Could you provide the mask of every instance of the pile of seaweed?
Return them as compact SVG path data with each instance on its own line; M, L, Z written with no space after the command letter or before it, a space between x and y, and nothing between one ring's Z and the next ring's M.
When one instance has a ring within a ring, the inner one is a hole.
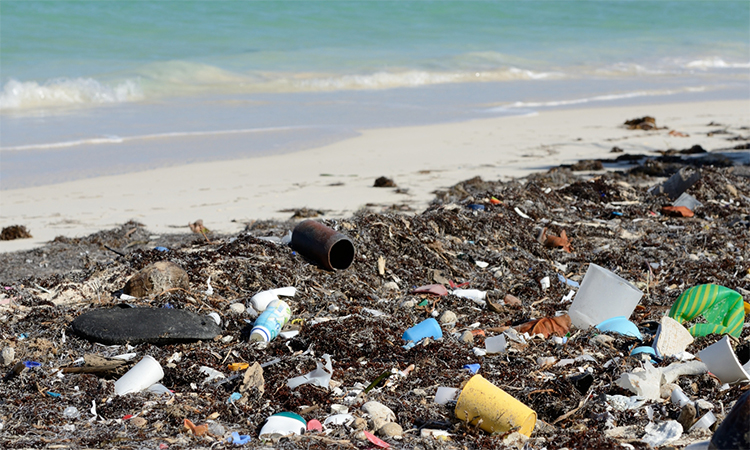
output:
M3 370L8 372L19 360L40 363L0 381L0 442L3 448L236 448L225 439L235 432L253 437L245 448L374 448L363 436L366 420L273 441L258 440L258 432L270 415L287 410L321 422L333 414L332 405L344 405L354 417L362 417L361 405L374 399L392 410L403 434L381 437L394 448L605 448L627 443L632 448L649 448L641 439L648 423L677 419L681 409L667 400L650 402L639 409L621 411L608 404L607 395L634 395L614 383L622 374L643 366L642 359L628 357L635 346L652 344L654 327L682 292L696 284L715 283L739 291L747 301L750 288L750 179L744 166L699 165L700 180L687 191L702 203L692 218L661 214L672 199L648 191L687 163L649 159L631 169L581 174L564 167L506 182L471 179L440 192L427 210L416 215L362 211L351 218L321 221L351 238L357 251L352 265L344 270L326 271L281 242L296 222L257 221L235 236L188 234L158 237L136 222L79 239L60 238L37 250L0 255L0 349L14 349ZM125 301L131 306L168 307L221 316L222 333L213 340L159 346L151 344L107 346L82 339L70 330L71 321L86 311L120 304L123 286L136 272L158 261L171 261L187 271L190 287ZM642 329L644 342L620 334L597 340L598 330L571 329L563 342L538 335L508 341L508 352L481 356L484 340L528 321L568 311L571 282L579 283L592 262L634 283L644 294L631 320ZM438 387L459 388L473 376L466 364L480 364L479 374L537 412L537 426L528 441L511 432L490 434L457 418L451 406L432 401ZM297 287L297 295L289 299L296 336L263 344L246 339L254 317L230 305L247 305L254 293L285 286ZM724 386L711 374L680 377L677 382L686 394L714 412L720 421L749 384ZM113 383L144 355L151 355L165 368L162 382L173 394L159 396L145 392L115 396ZM441 318L448 310L456 316L452 323L443 324L444 337L405 348L401 336L406 329L430 317ZM75 366L86 355L109 357L126 353L139 355L128 364L97 373L62 373L59 368ZM487 291L486 305L453 295L414 294L415 287L434 283ZM290 390L286 380L312 372L324 354L330 355L333 371L329 387L306 384ZM242 388L243 372L229 369L233 363L262 364L263 387L245 390L240 401L231 395ZM686 350L695 354L722 336L698 337ZM687 433L674 446L711 438L710 430ZM198 436L185 428L185 419L209 426L209 432ZM566 246L548 246L540 236L566 234ZM222 372L227 378L206 383L202 365ZM747 345L750 331L745 327L737 348ZM424 429L447 431L447 437L437 438ZM502 302L508 293L520 300L520 305ZM666 357L654 366L665 367L676 360ZM635 431L630 434L612 434L611 429ZM64 414L74 406L80 415Z

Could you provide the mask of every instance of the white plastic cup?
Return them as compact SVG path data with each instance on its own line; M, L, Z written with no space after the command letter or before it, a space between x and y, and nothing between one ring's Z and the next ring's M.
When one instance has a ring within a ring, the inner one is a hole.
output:
M628 319L644 294L631 283L608 270L592 263L588 268L580 287L569 310L569 314L573 325L578 328L583 329L593 326L613 317L623 316Z
M164 377L164 372L159 362L149 355L145 355L143 359L134 366L119 379L115 383L115 394L119 396L135 392L139 392L148 388L159 381Z
M728 335L723 338L723 339L700 351L699 356L702 362L706 364L708 370L720 379L722 383L731 383L743 380L748 380L750 377L745 369L740 363L734 351L731 346Z
M710 411L708 411L691 427L689 431L697 429L709 429L717 420L714 414Z
M675 387L672 391L670 399L672 403L679 406L680 408L687 404L692 403L685 393L679 387Z

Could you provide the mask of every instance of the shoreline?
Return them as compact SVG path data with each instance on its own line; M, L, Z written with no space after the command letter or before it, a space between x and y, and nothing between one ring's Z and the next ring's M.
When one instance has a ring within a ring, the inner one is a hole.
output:
M700 145L708 151L732 147L743 142L729 141L721 134L708 135L713 129L750 127L750 106L746 100L733 100L548 110L532 115L488 118L455 123L362 130L361 135L321 147L284 154L223 161L205 162L56 184L2 191L0 226L25 225L34 238L0 242L0 252L26 250L43 245L57 236L80 237L136 219L156 235L188 230L188 224L201 218L208 229L222 233L237 233L253 220L288 220L292 214L289 210L306 207L325 211L324 218L346 217L365 207L379 211L397 205L420 213L434 197L434 191L476 176L489 180L517 177L584 159L611 158L610 150L616 145L627 153L650 154L656 150L682 149ZM648 115L656 118L658 131L626 130L623 121ZM374 180L382 175L393 179L399 188L373 188ZM684 136L669 135L672 129Z

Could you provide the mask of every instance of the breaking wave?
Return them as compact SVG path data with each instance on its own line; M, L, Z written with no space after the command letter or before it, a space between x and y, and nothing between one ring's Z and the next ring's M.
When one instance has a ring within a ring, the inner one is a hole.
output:
M113 86L109 86L91 78L77 78L73 79L61 78L48 81L42 84L34 81L27 81L23 82L12 79L7 82L0 93L0 111L7 110L39 109L90 104L122 103L141 99L143 96L137 83L131 80L124 81Z

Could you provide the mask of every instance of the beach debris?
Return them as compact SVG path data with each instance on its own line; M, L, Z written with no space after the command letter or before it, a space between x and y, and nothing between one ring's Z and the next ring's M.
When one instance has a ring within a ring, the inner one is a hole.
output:
M636 325L623 316L619 316L608 319L596 325L596 328L600 331L617 333L622 335L635 337L639 340L643 340L642 335Z
M250 302L255 311L259 312L263 312L271 301L279 299L279 296L288 297L293 297L296 295L297 291L296 287L290 286L285 287L261 291L252 296Z
M259 434L259 439L272 439L293 434L300 435L304 433L307 427L307 423L303 417L298 414L291 412L282 412L269 416Z
M164 377L164 372L159 362L150 355L146 355L141 361L134 366L120 378L116 381L114 386L115 394L120 396L135 392L139 392L148 389L159 381Z
M743 366L740 363L732 347L728 336L724 336L721 340L703 349L699 352L699 356L706 365L709 371L721 380L722 383L732 383L740 381L749 380L750 362Z
M656 334L654 338L654 346L657 356L666 357L676 355L685 351L688 346L693 343L694 339L688 330L677 321L668 316L663 316L661 320Z
M2 361L2 365L4 366L8 366L12 364L15 359L15 349L12 347L5 347L0 354L0 358Z
M657 424L651 421L645 428L646 434L641 441L655 448L662 446L679 439L683 432L683 427L678 421L670 420Z
M685 207L692 212L704 205L694 197L684 192L671 204L675 207Z
M535 426L537 418L536 412L484 378L480 375L474 375L462 389L457 401L455 409L455 416L469 424L475 425L489 433L505 432L515 429L520 433L526 436L530 436Z
M297 225L292 232L291 247L307 258L315 261L327 270L342 270L348 268L354 260L355 248L352 240L347 236L313 220L305 220Z
M149 265L144 268L131 277L126 283L123 292L127 295L139 298L154 295L158 295L167 291L178 289L189 290L189 279L186 271L176 264L168 261L160 261Z
M373 187L397 187L396 183L391 179L387 177L383 176L376 178Z
M656 195L666 194L671 201L675 200L686 191L701 179L701 172L698 170L687 168L682 168L675 173L667 180L661 184L655 186L648 190L649 194Z
M441 284L432 284L420 286L412 290L412 293L416 294L420 294L424 293L437 295L442 296L448 295L448 291L446 287Z
M108 345L118 345L127 343L131 345L146 343L161 345L190 342L201 340L211 340L221 332L221 328L210 317L196 314L186 310L163 308L126 308L116 307L110 308L95 309L82 314L72 321L71 328L76 334L88 340Z
M0 232L0 239L5 241L9 240L24 239L33 237L24 225L13 225L2 228Z
M695 422L697 412L695 406L691 403L687 403L682 406L677 421L682 426L683 430L689 430Z
M188 224L188 225L190 229L193 233L202 234L206 234L210 232L210 230L204 226L203 221L202 219L199 219L194 222Z
M523 333L529 333L530 335L541 334L546 338L553 334L562 337L568 333L572 324L568 314L564 314L559 316L542 318L527 322L521 325L515 327L518 332Z
M707 411L705 414L690 427L689 432L697 429L703 429L708 430L717 420L715 416L711 411ZM685 406L691 406L690 404Z
M208 433L208 424L196 425L189 419L185 418L183 421L184 427L186 429L196 436L202 436Z
M543 228L538 237L538 241L542 243L545 247L550 248L554 248L561 249L568 253L572 252L571 244L566 234L565 230L562 230L559 237L549 233L547 227Z
M688 218L694 216L694 212L685 206L663 206L661 210L663 214L667 216L678 217L684 217Z
M406 347L410 348L423 339L428 338L437 339L441 339L443 336L442 330L437 320L431 317L408 329L402 334L402 339L407 342Z
M265 391L265 381L263 375L263 370L260 364L256 361L252 366L248 367L244 374L243 381L238 393L244 395L253 389L256 389L262 396Z
M322 357L325 362L324 364L319 361L316 362L317 368L313 371L305 375L289 379L287 382L288 387L292 390L301 385L306 384L310 384L328 389L331 379L333 373L333 369L330 355L324 354Z
M710 441L709 448L714 450L723 449L733 449L750 448L750 391L746 391L735 403L728 414L716 429Z
M271 301L255 321L250 336L250 340L257 342L269 342L276 338L291 317L291 310L288 304L282 300L277 299Z
M499 335L490 337L485 339L485 348L487 354L491 354L504 353L507 349L507 344L504 334ZM477 364L477 369L471 373L476 373L479 367Z
M654 400L670 397L672 390L670 385L680 376L691 375L697 375L706 373L708 369L704 363L699 361L692 361L685 363L677 362L673 363L666 367L656 368L649 362L647 361L643 363L643 369L621 374L616 383L619 386L630 391L639 396Z
M656 118L649 116L644 116L642 117L628 120L623 123L628 129L651 130L657 129L656 122Z
M598 171L604 169L602 162L599 160L581 160L569 166L572 171Z
M569 314L573 325L578 328L585 329L591 326L595 326L613 317L622 317L629 318L638 304L643 294L640 290L631 283L610 271L591 262L569 309Z
M692 336L705 336L711 334L728 334L736 338L740 337L744 321L745 313L743 298L738 292L723 286L714 284L704 284L690 288L681 294L670 309L668 315L680 323L691 321L700 315L705 319L707 323L697 323L688 330Z

